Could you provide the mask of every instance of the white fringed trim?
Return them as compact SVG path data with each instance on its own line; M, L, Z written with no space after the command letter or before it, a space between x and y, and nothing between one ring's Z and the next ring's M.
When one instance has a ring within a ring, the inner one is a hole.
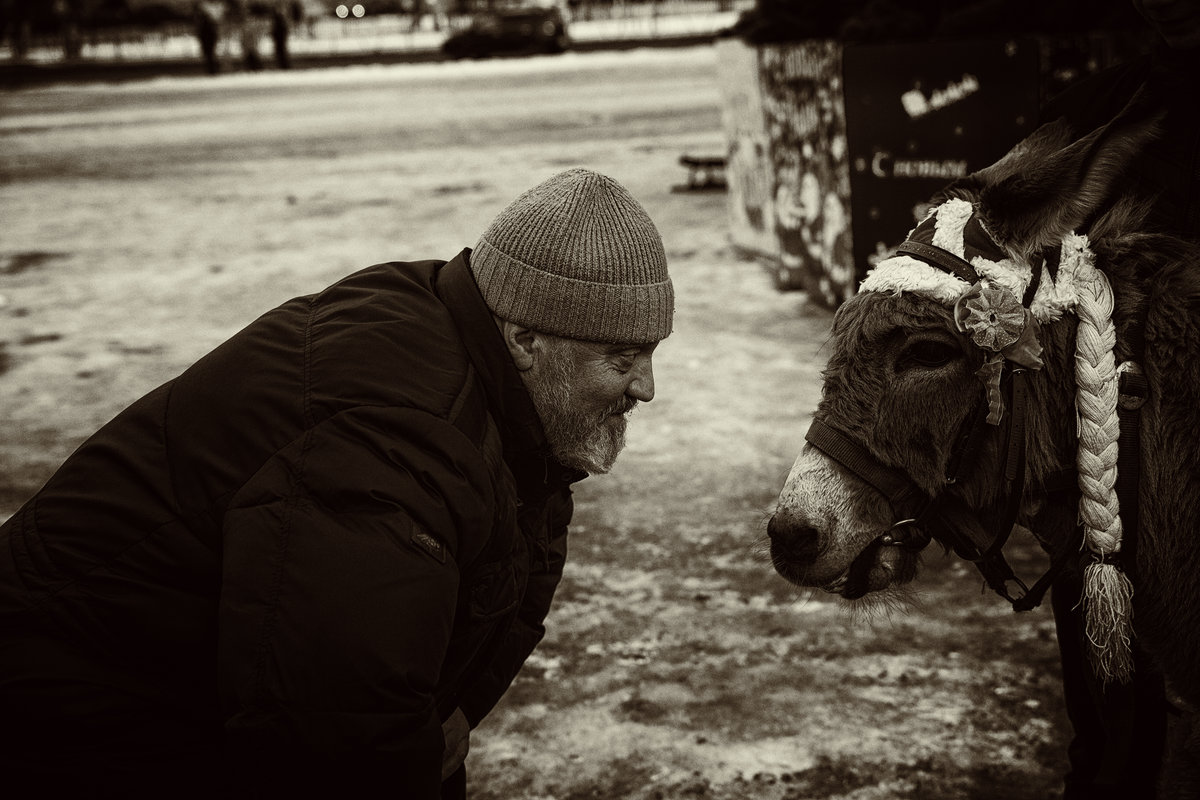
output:
M1067 308L1068 303L1065 298L1059 296L1055 285L1047 268L1043 265L1039 286L1030 305L1031 314L1042 324L1046 324L1059 320ZM1070 300L1072 306L1074 301L1073 293Z
M1064 312L1074 310L1081 289L1089 280L1094 267L1094 259L1086 235L1067 234L1062 242L1057 280L1052 280L1048 269L1043 267L1038 289L1029 307L1033 316L1042 324L1059 320ZM869 272L859 287L859 292L892 292L907 291L919 293L946 305L953 305L969 286L966 282L918 259L902 255L882 260ZM971 261L979 276L992 284L1006 288L1020 299L1032 281L1032 268L1009 258L996 262L977 256ZM934 242L953 253L962 253L963 212L970 212L970 204L957 199L946 202L953 205L949 212L937 209L930 213L938 216L939 223L935 231ZM952 220L950 224L942 225L943 220Z
M921 260L905 255L899 255L881 261L869 272L860 285L859 292L887 292L894 293L905 291L917 293L946 305L953 305L964 292L970 288L970 284Z
M933 245L961 257L964 252L964 231L966 224L974 212L974 205L967 201L959 198L953 198L938 206L935 210L937 221L932 239Z
M1094 271L1094 256L1088 245L1088 239L1086 235L1072 233L1065 236L1061 244L1059 265L1056 280L1051 280L1047 269L1043 267L1042 279L1030 308L1036 319L1043 323L1059 320L1064 313L1075 309L1081 291Z
M1010 258L997 262L986 259L977 255L971 262L977 273L983 278L994 284L1009 290L1018 299L1023 298L1025 292L1030 283L1032 272L1028 266L1022 265Z
M895 256L878 263L860 285L859 292L916 292L947 305L953 305L970 286L967 282L921 260L907 256ZM954 198L931 210L929 216L937 217L931 242L934 246L962 258L965 252L964 231L975 210L971 202L958 198ZM998 262L976 255L970 262L981 278L1010 291L1018 298L1022 297L1031 280L1031 269L1008 257Z

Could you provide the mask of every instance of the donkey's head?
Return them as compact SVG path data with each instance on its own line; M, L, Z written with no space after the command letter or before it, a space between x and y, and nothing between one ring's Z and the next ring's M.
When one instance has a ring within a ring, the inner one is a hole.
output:
M1071 354L1061 344L1069 335L1047 329L1074 305L1071 283L1090 265L1086 238L1072 232L1086 229L1109 200L1121 171L1152 132L1153 124L1133 103L1117 120L1076 141L1061 122L1042 127L997 163L945 189L940 201L894 256L877 265L835 316L822 396L805 444L789 475L768 528L773 562L780 574L797 585L823 588L853 598L913 579L921 546L940 533L928 509L952 507L956 515L987 519L1018 500L1027 469L1039 479L1074 449L1071 406L1044 408L1059 394L1048 385L1073 382ZM1028 460L1013 457L1012 442L1031 440ZM1023 419L1017 412L1025 397L1044 406ZM1056 425L1044 418L1049 413L1061 418Z

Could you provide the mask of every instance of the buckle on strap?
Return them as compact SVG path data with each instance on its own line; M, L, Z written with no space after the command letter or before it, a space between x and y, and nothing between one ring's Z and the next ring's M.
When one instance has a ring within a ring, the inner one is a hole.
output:
M1125 361L1117 366L1118 384L1118 407L1122 410L1128 411L1137 410L1143 406L1148 398L1149 390L1148 382L1142 367L1135 361Z
M932 538L924 529L918 526L920 520L916 518L908 518L896 522L882 535L877 539L882 546L893 546L914 551L920 551L930 543Z

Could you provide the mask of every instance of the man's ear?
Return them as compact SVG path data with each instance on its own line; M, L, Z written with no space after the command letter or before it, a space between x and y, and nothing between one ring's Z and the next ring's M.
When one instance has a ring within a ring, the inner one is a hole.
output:
M534 365L534 344L536 337L535 331L508 320L497 319L498 325L506 346L518 371L526 371Z

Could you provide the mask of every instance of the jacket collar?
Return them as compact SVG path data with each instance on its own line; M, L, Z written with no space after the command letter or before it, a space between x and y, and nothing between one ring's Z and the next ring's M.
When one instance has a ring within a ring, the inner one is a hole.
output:
M466 248L441 268L436 279L436 288L454 319L471 362L480 376L480 381L500 430L506 461L512 464L520 495L527 497L531 481L555 490L586 477L586 473L563 466L552 457L539 416L493 320L493 314L482 297L469 266L470 249Z

